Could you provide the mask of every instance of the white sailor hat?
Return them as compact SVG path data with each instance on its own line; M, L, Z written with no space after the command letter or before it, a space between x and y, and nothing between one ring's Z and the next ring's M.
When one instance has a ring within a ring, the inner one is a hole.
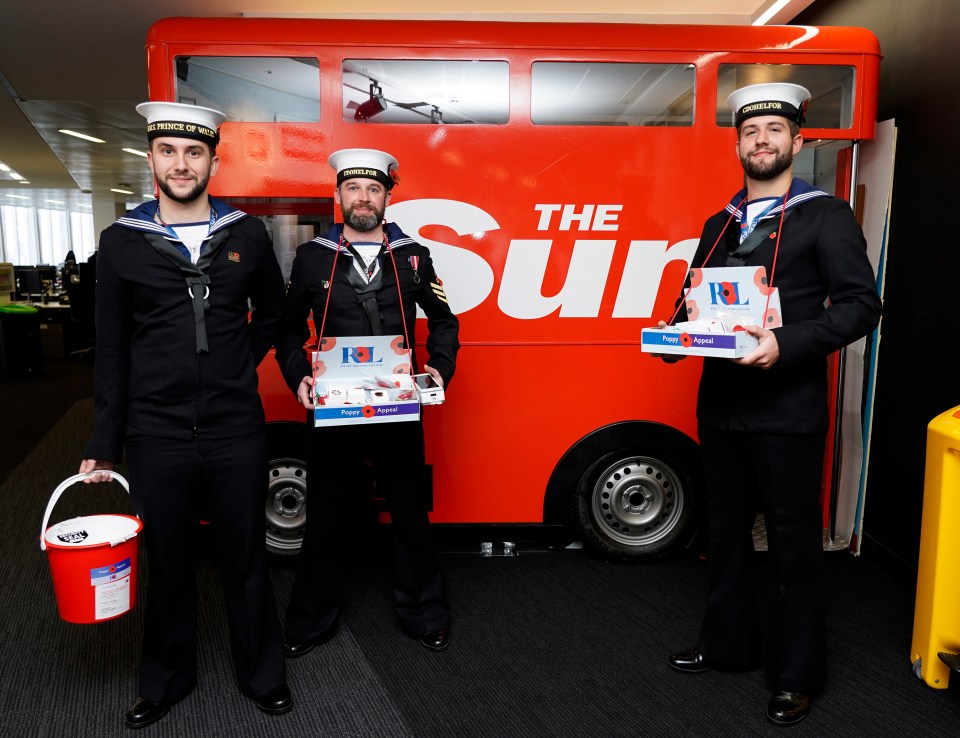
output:
M356 178L368 178L378 181L390 190L399 182L396 173L398 165L396 158L385 152L373 149L352 148L340 150L332 153L329 158L329 164L337 173L337 186L347 179Z
M188 104L168 102L145 102L136 106L136 111L147 119L147 137L148 141L160 136L196 139L215 146L219 141L218 127L226 120L226 115L220 111L210 108Z
M727 97L727 103L733 113L734 126L738 128L744 120L755 116L770 115L781 116L800 125L804 122L805 114L811 95L807 89L799 85L787 83L765 83L746 86L736 90Z

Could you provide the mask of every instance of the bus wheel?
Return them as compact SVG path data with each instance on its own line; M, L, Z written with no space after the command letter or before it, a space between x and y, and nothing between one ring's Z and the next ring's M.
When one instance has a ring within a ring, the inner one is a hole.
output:
M276 556L295 556L299 552L305 528L307 495L306 486L306 465L299 459L280 458L269 461L269 477L266 504L266 545L268 554Z
M306 439L303 425L278 423L268 426L268 484L265 502L266 534L266 549L269 557L283 561L296 556L299 552L305 531L307 494Z
M632 453L625 450L606 455L589 467L580 480L572 500L572 512L583 533L585 545L608 558L623 560L644 560L654 558L687 544L696 527L697 516L692 479L682 466L677 466L665 458Z

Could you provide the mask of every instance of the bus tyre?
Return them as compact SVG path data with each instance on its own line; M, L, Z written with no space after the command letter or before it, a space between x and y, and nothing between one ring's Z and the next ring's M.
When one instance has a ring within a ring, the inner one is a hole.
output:
M307 492L306 440L304 426L300 424L276 424L268 427L268 483L265 504L266 534L266 548L268 556L279 563L291 561L299 552L305 531Z
M693 478L687 469L663 455L655 456L639 453L634 449L610 453L597 461L582 475L572 498L571 511L575 522L582 531L585 545L606 558L625 561L637 561L653 559L689 544L696 532L698 517Z

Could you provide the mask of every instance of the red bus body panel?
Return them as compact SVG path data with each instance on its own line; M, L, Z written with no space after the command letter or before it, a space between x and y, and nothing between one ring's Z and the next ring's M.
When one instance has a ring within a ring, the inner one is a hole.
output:
M595 429L629 419L665 424L696 439L695 404L701 361L693 357L672 366L639 351L640 330L670 318L703 220L723 207L742 182L732 129L714 123L718 65L744 62L848 65L858 67L851 129L803 131L806 138L869 139L874 135L880 54L876 38L865 29L845 28L506 23L490 22L172 18L155 23L147 38L149 93L153 100L175 100L174 57L187 55L318 57L323 115L318 123L224 123L220 148L221 167L210 188L215 196L253 198L331 198L335 179L326 159L333 150L354 147L382 148L398 157L400 180L388 213L401 210L418 229L407 233L430 247L450 299L468 291L487 291L482 300L460 313L462 348L445 404L424 409L428 460L434 470L434 523L544 523L544 490L561 457ZM364 125L342 120L338 80L341 58L494 59L510 64L510 119L505 125ZM529 119L530 67L534 61L598 60L694 64L698 105L692 127L606 127L533 125ZM260 366L261 390L269 421L304 421L304 415L270 357ZM511 260L549 246L543 272L518 270ZM570 263L587 253L596 254L589 277ZM544 205L567 206L576 218L546 217ZM601 206L619 207L606 225L596 218Z

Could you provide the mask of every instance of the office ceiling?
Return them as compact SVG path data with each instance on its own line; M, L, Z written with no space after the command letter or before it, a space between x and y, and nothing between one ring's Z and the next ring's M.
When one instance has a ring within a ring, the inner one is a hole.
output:
M30 183L26 185L0 170L0 204L32 204L38 207L90 210L93 198L121 203L139 203L153 189L144 158L121 151L125 147L144 149L143 120L133 108L147 97L144 45L148 28L157 19L173 16L219 17L304 15L335 18L412 18L579 22L612 21L616 22L749 25L776 2L768 0L595 0L592 14L582 14L582 3L539 0L485 0L480 11L449 12L449 3L436 0L408 0L404 13L397 13L392 0L367 0L364 13L343 12L345 5L315 0L88 0L24 0L5 3L0 20L0 160ZM787 23L815 0L789 0L767 23ZM106 144L96 144L59 133L64 128L105 139ZM127 189L135 194L113 193L110 189Z

